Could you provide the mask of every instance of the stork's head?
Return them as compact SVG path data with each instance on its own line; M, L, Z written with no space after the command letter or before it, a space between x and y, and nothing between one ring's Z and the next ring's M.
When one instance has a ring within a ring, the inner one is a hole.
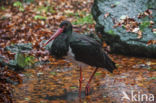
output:
M70 36L71 33L72 35L72 24L68 21L63 21L62 23L61 21L60 27L56 32L56 33L51 36L51 38L43 45L46 45L51 41L55 39L57 37L62 34L65 34Z
M72 24L68 21L63 21L62 23L61 21L60 28L62 28L63 32L63 33L72 32Z

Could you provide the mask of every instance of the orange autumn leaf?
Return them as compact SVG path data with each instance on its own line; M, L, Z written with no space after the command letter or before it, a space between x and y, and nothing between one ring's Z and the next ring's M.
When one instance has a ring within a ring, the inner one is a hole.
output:
M147 45L156 44L156 40L149 40L147 43Z
M137 34L138 34L138 38L137 36L138 39L142 38L142 31L140 29Z
M106 18L111 14L107 12L104 16L104 18Z

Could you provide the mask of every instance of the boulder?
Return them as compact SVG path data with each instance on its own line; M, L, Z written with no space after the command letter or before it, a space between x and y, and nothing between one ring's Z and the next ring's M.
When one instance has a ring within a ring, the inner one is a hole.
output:
M96 31L102 34L103 38L103 39L111 48L111 52L114 53L118 53L126 55L137 56L149 57L156 58L156 42L155 44L156 38L156 23L155 25L156 19L156 4L155 0L105 0L94 0L94 3L92 7L92 13L93 17L96 22Z

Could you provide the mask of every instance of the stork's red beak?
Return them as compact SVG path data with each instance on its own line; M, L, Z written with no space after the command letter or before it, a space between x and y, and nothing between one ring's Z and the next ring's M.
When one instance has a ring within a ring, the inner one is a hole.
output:
M43 45L45 46L51 41L53 40L63 32L64 28L64 27L60 28L55 32L56 33L51 36L51 38Z

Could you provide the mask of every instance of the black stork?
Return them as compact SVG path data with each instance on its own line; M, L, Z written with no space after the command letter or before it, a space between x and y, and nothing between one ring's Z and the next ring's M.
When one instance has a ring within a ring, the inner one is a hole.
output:
M70 47L71 49L75 60L79 61L92 66L96 67L96 68L92 74L86 86L85 91L86 95L88 95L90 86L90 83L94 75L98 69L100 66L100 68L104 68L111 72L111 74L116 67L115 64L107 55L104 51L100 43L95 40L94 39L84 35L80 35L72 32L72 24L68 21L63 21L60 25L60 27L55 34L51 36L51 38L43 45L46 45L51 41L53 40L53 42L49 51L51 55L52 55L57 58L61 58L67 55ZM79 93L80 98L81 96L81 91L82 75L82 71L80 66L80 78L79 83L80 81Z

